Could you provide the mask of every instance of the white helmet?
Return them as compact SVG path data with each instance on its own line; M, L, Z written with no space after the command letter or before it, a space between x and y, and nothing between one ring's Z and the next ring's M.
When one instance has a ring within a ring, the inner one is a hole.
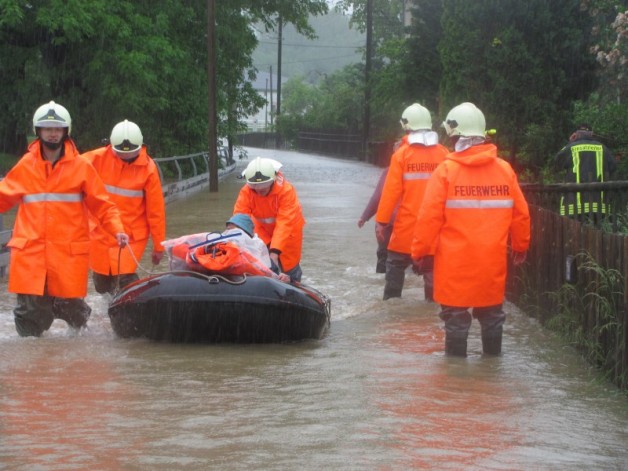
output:
M257 157L253 161L249 163L244 172L244 176L248 185L260 185L274 182L276 178L276 173L275 160Z
M68 130L67 134L69 135L71 131L71 118L69 113L66 108L52 101L39 107L33 115L33 133L37 134L36 128L56 127L67 128Z
M110 143L115 152L119 154L130 154L139 151L143 144L143 136L138 125L125 119L123 122L116 124L112 130L110 138Z
M431 130L432 126L432 122L430 112L425 107L415 102L404 110L400 122L403 129L408 131L427 130Z
M451 109L443 125L445 128L448 136L456 136L471 137L476 136L481 137L485 137L485 130L486 124L484 115L481 110L476 107L473 103L465 102Z

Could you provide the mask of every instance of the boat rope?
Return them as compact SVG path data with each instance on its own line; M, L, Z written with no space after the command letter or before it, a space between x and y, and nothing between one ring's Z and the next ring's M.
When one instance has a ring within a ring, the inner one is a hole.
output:
M169 270L158 272L153 271L155 270L148 270L142 266L128 244L127 246L133 259L140 270L148 274L149 276L161 274L176 273L183 273L192 274L206 279L210 282L217 281L222 281L234 285L244 284L248 275L244 274L242 280L233 280L218 274L205 274L190 270ZM118 274L120 271L120 260L122 248L120 248L118 255ZM119 274L117 280L117 284L118 284L116 292L119 291Z
M120 275L121 259L122 247L118 247L118 257L117 261L118 263L118 267L116 279L115 293L118 293L120 290L120 279L121 273Z
M139 269L149 275L158 274L160 273L153 271L155 270L149 270L143 267L137 259L133 251L130 246L130 245L127 244L126 246L128 249L130 253L138 268ZM165 273L167 272L162 272Z
M225 277L225 276L217 274L205 274L194 271L186 270L175 270L166 272L167 273L175 274L179 273L186 274L192 274L199 277L207 279L209 282L218 281L223 281L230 284L234 285L238 285L243 284L247 281L247 274L242 275L242 280L233 280Z

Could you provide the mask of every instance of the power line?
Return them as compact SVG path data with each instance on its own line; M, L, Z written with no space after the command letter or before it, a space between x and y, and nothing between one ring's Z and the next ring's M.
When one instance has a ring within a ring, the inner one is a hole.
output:
M340 56L328 57L313 59L296 61L292 61L288 62L284 61L283 64L293 64L310 62L319 61L325 61L337 59L352 58L357 57L354 55L346 55L344 56ZM261 68L267 67L275 64L259 64L261 65L256 65L256 67Z
M282 42L282 46L304 47L319 48L324 48L347 49L357 49L365 46L362 44L358 46L348 46L326 45L321 45L299 44L297 43L293 44ZM277 45L277 42L267 41L257 41L261 44Z

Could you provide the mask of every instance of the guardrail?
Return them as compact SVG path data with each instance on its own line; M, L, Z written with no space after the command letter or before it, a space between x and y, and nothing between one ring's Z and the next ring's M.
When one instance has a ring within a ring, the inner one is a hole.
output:
M186 197L209 186L209 156L207 152L203 152L181 156L176 156L164 158L157 158L153 159L157 165L160 175L164 197L167 203ZM234 160L230 159L226 148L219 146L218 151L219 163L218 178L220 181L235 170L236 164Z
M157 165L162 183L162 188L166 204L176 200L184 198L209 186L209 156L207 152L186 155L153 159ZM0 214L0 278L4 278L9 264L10 252L6 245L12 236L12 230L4 230L3 215ZM221 180L234 171L236 167L235 161L229 158L226 148L218 147L219 160L218 179Z

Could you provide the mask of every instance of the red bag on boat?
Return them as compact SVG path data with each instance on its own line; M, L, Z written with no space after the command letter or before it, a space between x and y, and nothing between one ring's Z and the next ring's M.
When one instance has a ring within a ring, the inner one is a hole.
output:
M237 244L230 242L220 242L212 245L198 247L188 251L186 257L186 261L190 269L197 271L208 271L212 273L218 273L226 275L253 275L268 276L274 278L278 276L246 250L242 250ZM175 247L173 253L177 251L177 247Z

